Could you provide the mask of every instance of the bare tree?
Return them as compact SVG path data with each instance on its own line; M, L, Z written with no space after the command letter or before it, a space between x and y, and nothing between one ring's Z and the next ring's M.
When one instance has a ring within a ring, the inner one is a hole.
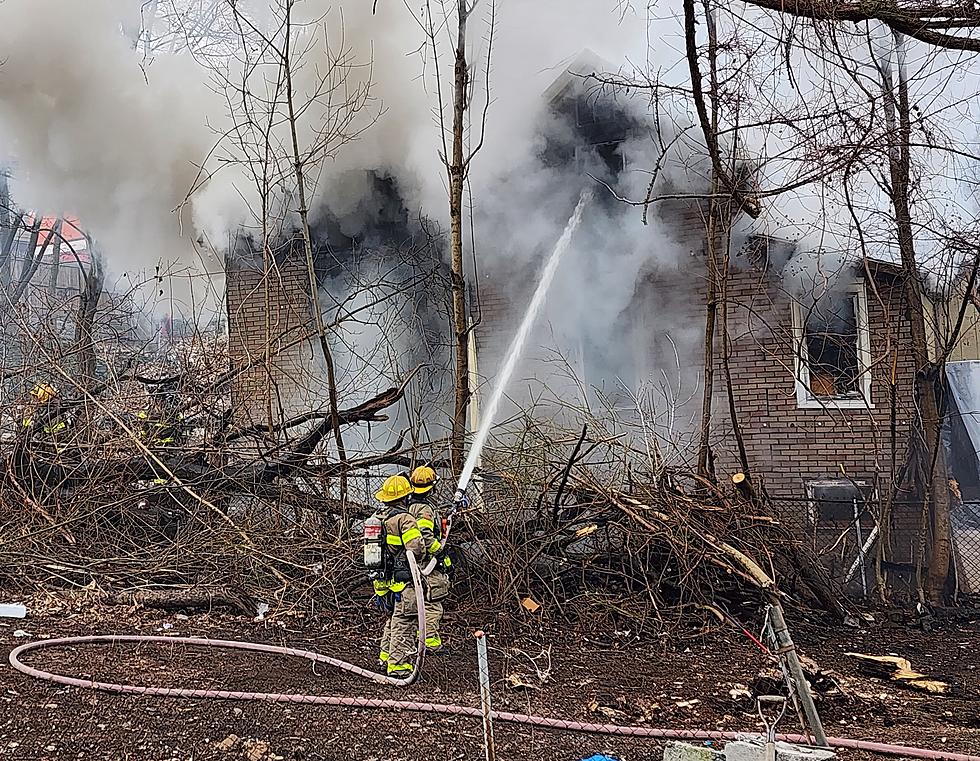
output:
M489 104L489 76L493 42L495 3L490 0L485 68L487 78L485 98L477 134L470 136L469 115L475 92L474 66L467 58L467 38L469 23L481 0L458 0L455 4L455 35L452 51L453 58L451 119L447 123L442 96L443 89L438 34L442 26L435 20L431 0L427 0L421 24L427 35L435 72L439 121L442 140L441 156L447 172L450 223L451 309L454 349L454 406L450 438L451 460L455 472L461 472L465 455L465 439L471 394L470 381L469 346L473 328L468 310L464 255L464 195L471 163L483 145ZM447 12L442 20L449 26L451 17Z
M816 2L812 0L793 0L786 2L779 0L744 0L749 4L783 14L790 14L801 18L827 22L853 22L881 21L896 33L903 34L928 44L953 50L980 52L980 39L953 34L954 31L975 30L980 22L980 12L974 5L958 3L920 3L879 5L845 0L836 0L832 2Z
M97 356L94 332L99 304L103 294L104 280L104 269L101 251L93 243L90 237L88 241L89 259L87 270L79 259L77 263L82 272L83 286L79 301L76 325L76 350L78 361L80 382L88 389L94 388L96 381L96 362Z

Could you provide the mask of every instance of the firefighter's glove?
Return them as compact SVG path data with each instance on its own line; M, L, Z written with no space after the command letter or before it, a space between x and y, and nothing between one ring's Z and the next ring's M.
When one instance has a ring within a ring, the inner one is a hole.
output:
M440 555L437 569L451 579L455 576L456 569L450 557L447 552L442 552Z
M375 595L372 602L374 607L381 612L387 614L392 612L394 608L394 604L393 595L389 594L382 595Z
M457 492L454 499L453 508L454 512L467 509L470 505L470 501L465 492Z

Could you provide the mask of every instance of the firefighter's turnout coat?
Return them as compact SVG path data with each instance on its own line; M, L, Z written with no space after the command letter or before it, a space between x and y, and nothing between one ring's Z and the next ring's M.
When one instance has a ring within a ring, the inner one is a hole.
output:
M390 506L383 516L386 557L385 569L382 577L374 581L375 593L383 597L390 596L391 615L386 624L382 638L379 657L382 662L386 663L388 674L405 674L413 669L412 658L415 652L418 608L406 551L412 551L420 564L424 561L426 550L417 521L404 504Z

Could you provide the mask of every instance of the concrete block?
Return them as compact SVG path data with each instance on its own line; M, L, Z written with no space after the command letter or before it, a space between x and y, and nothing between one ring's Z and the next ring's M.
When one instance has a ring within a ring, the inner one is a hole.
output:
M725 757L718 751L705 745L693 745L688 743L677 741L672 741L665 747L663 755L663 761L720 761Z
M777 742L776 746L777 756L777 761L832 761L837 758L837 754L832 750L820 748L813 748L785 743L781 742Z
M751 740L738 740L726 744L724 750L724 757L725 761L766 761L765 754L765 750L763 746Z
M812 748L781 742L776 742L776 761L832 761L837 758L836 753L832 750ZM766 761L764 741L760 738L744 738L736 741L727 743L724 749L724 761Z

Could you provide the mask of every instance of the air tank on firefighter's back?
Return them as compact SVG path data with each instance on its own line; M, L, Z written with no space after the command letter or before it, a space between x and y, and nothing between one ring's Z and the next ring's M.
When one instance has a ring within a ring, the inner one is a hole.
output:
M366 569L373 570L382 568L383 564L383 526L381 518L376 514L368 517L363 524L362 542L363 548L363 564Z

